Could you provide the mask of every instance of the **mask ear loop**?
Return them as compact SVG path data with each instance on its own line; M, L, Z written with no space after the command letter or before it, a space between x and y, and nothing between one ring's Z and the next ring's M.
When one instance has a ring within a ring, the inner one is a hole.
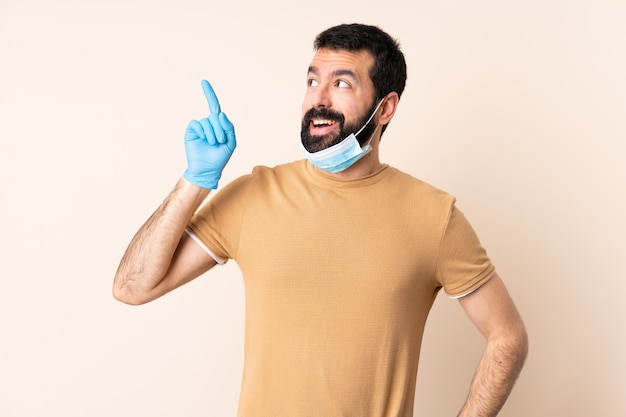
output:
M355 137L359 137L358 136L365 128L371 121L379 109L383 102L384 102L385 98L384 98L380 100L380 101L364 125L355 133ZM378 127L377 127L372 134L363 147L368 146L373 138L374 134L375 134Z
M370 116L366 122L355 134L357 137L370 122L373 118L380 107L384 101L384 97L378 104L375 109Z

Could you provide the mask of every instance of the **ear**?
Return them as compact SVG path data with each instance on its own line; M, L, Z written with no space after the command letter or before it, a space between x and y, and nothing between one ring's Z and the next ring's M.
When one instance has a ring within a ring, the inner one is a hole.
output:
M381 106L381 112L379 113L378 122L380 124L385 125L389 123L393 117L396 111L397 107L399 103L399 95L395 92L391 92L384 98L384 102Z

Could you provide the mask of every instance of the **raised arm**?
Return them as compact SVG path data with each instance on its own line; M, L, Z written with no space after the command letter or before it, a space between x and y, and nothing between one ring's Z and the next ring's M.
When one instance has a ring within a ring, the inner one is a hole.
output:
M500 277L496 273L491 279L476 291L459 299L463 309L485 338L486 343L485 350L473 378L467 400L458 416L463 417L493 417L497 415L508 397L520 373L526 359L528 347L528 340L524 324Z
M179 180L174 189L140 229L132 240L121 261L114 279L113 294L117 300L130 304L144 304L190 281L215 265L215 261L198 245L190 239L184 231L193 214L208 194L210 189L216 189L222 172L236 146L235 132L232 124L221 110L215 93L207 81L202 81L203 90L209 105L210 113L207 118L190 121L185 133L185 146L188 165L183 177Z

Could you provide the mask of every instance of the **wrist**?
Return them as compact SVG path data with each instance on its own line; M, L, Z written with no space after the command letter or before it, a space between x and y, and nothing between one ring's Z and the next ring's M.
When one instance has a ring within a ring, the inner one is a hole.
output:
M188 169L183 173L183 178L189 183L197 187L210 190L213 189L217 189L218 184L220 177L216 177L213 175L202 175L192 174Z
M184 174L179 181L177 187L179 190L179 194L182 198L196 201L200 203L207 197L211 190L211 189L197 184L193 181L188 179Z

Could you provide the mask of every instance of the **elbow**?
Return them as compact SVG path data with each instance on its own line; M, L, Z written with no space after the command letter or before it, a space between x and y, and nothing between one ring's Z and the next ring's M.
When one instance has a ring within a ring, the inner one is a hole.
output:
M516 325L511 327L511 331L509 336L510 342L516 349L520 357L525 359L528 353L529 345L529 339L527 331L523 322L520 318Z
M510 326L506 331L501 332L487 339L488 349L495 353L498 358L498 363L507 364L515 374L519 374L525 363L529 349L529 338L524 324L520 321L517 325Z
M518 326L514 326L505 338L500 342L504 352L506 352L506 356L510 358L511 362L515 364L516 372L520 372L524 365L529 352L529 338L525 327L522 322Z
M120 287L114 286L112 292L113 298L116 300L129 305L140 305L145 303L145 301L140 300L135 297L133 297L131 293L125 289Z
M141 293L135 290L130 286L128 281L120 279L120 277L116 276L113 286L112 290L112 294L114 299L128 305L141 305L146 303L151 300L145 296L141 296Z
M528 335L524 326L522 325L509 340L510 360L512 375L512 379L516 381L523 369L528 355L529 347L529 342Z
M525 326L522 325L521 329L518 333L517 340L517 344L519 348L520 356L522 360L522 364L524 363L528 355L529 347L529 338Z

